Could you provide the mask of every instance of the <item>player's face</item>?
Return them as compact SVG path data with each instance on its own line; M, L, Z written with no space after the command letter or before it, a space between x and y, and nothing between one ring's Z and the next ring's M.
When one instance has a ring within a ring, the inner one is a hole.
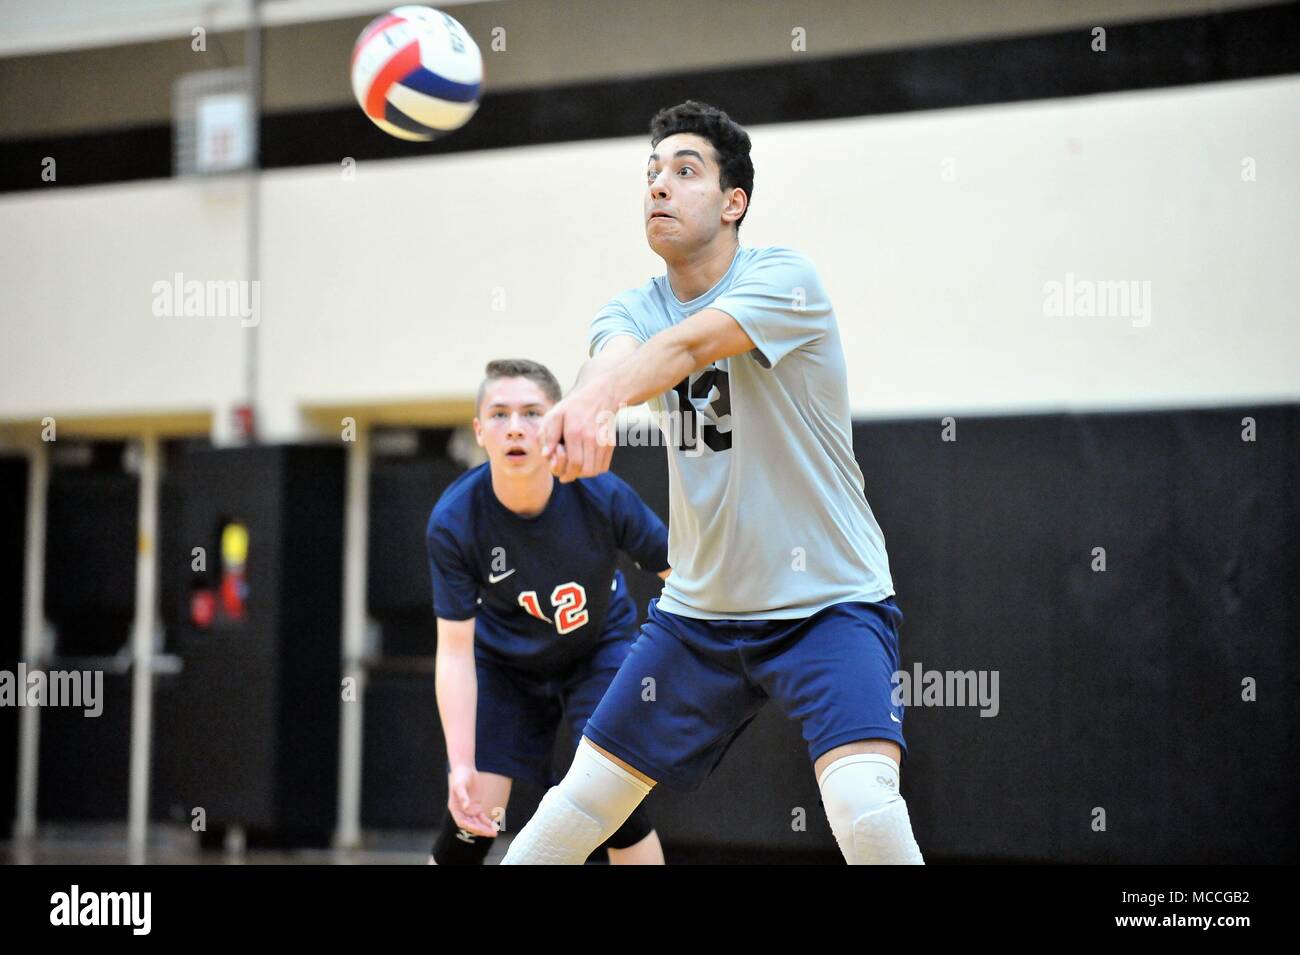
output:
M720 231L731 229L730 221L722 218L729 201L720 186L720 171L714 148L708 140L692 133L679 133L661 140L649 158L646 169L644 205L645 227L649 246L662 257L674 257L706 246L715 239Z
M504 468L506 473L523 475L548 466L540 453L538 430L542 418L552 405L539 385L526 378L501 378L488 383L474 426L478 443L485 448L493 468Z

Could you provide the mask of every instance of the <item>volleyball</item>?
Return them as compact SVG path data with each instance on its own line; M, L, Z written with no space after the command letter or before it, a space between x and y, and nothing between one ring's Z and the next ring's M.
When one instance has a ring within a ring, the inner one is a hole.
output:
M354 94L366 115L384 131L402 140L427 141L465 125L478 108L483 78L483 63L480 49L463 25L446 13L425 6L405 5L394 9L370 22L356 39L351 62L351 81Z

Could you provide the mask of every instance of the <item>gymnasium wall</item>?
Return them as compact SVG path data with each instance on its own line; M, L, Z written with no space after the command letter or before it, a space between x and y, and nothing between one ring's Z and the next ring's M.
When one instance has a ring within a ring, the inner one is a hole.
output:
M1289 239L1300 216L1300 184L1285 172L1300 163L1300 78L1284 77L1135 93L753 127L756 191L741 237L749 245L789 244L812 256L836 306L846 345L856 415L894 416L1210 405L1292 400L1300 395L1300 346L1288 284ZM233 318L155 317L153 283L174 278L227 281L245 276L245 194L237 182L206 186L156 181L0 196L0 232L7 237L0 278L7 289L6 346L0 353L0 417L224 407L240 398L243 379L242 336L258 335L261 423L272 441L302 437L299 403L471 395L485 360L504 353L533 356L570 381L584 358L586 322L609 296L662 270L645 245L640 217L640 175L648 144L637 137L358 163L348 179L341 165L271 170L262 175L260 325L250 330ZM1148 309L1119 317L1055 317L1045 314L1045 283L1071 281L1138 282ZM1254 162L1254 180L1243 180L1243 162Z
M796 246L816 262L840 317L866 495L884 530L903 611L903 665L1001 673L1001 720L961 707L911 707L905 788L918 836L931 861L1188 862L1293 860L1297 858L1296 645L1300 349L1289 279L1300 212L1300 7L1231 0L1111 0L1093 5L892 0L796 4L812 53L790 56L787 4L669 0L649 8L590 0L507 0L454 7L477 36L505 22L515 55L489 58L489 95L473 124L442 142L416 148L378 134L355 107L334 58L369 16L269 27L259 190L260 321L155 316L153 284L174 279L227 282L247 277L249 204L244 180L195 185L171 179L170 80L194 66L182 22L172 36L95 49L12 55L0 40L0 421L38 417L227 409L242 400L254 344L260 437L275 444L313 438L300 407L471 396L485 360L510 353L544 360L568 384L585 356L587 320L611 295L663 270L644 242L639 206L649 113L691 95L714 100L751 129L758 179L742 242ZM365 703L363 821L368 828L432 828L445 804L422 530L435 496L458 472L442 431L420 431L413 451L376 451L371 483L367 648L376 653ZM753 861L760 845L787 859L837 860L797 728L769 706L697 795L654 794L651 805L674 861ZM93 615L57 611L130 592L134 476L116 473L108 495L97 472L54 461L46 590L65 652L111 652L126 630L72 625ZM51 719L44 727L39 806L43 822L125 815L127 681L110 673L107 720ZM170 648L183 630L190 574L183 505L209 498L202 440L170 449L162 495L160 596ZM0 588L17 607L26 462L0 447ZM1142 308L1108 317L1048 315L1044 284L1136 281ZM152 810L160 819L189 804L175 755L179 721L159 719ZM624 448L613 465L666 518L663 449ZM88 521L118 577L84 587L64 558ZM339 607L338 581L298 578L257 591ZM215 19L204 66L237 65L244 54L237 23ZM582 26L596 11L622 18L619 43L593 48ZM14 775L16 719L0 720L0 780ZM0 652L18 659L18 616L0 612ZM1087 47L1092 15L1110 25L1110 52L1095 57ZM510 810L517 831L539 795L520 786ZM183 684L160 677L158 714L185 697ZM315 505L342 514L336 481L315 488ZM659 581L629 572L641 609ZM295 628L333 647L337 625ZM58 157L58 182L39 179L44 156ZM944 415L958 416L955 442L940 439ZM0 794L0 825L12 816L12 786ZM1089 825L1098 806L1108 811L1109 831ZM1090 566L1096 546L1107 549L1107 571ZM1242 699L1245 677L1258 681L1258 700Z

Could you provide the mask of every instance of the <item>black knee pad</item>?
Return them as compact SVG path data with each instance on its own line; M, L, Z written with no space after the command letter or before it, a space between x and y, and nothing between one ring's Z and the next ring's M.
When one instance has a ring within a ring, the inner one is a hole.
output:
M643 803L636 808L623 824L604 844L604 848L624 849L629 848L640 842L653 831L653 825Z
M477 835L460 829L448 810L441 830L431 850L435 862L439 865L482 865L494 842L494 837Z

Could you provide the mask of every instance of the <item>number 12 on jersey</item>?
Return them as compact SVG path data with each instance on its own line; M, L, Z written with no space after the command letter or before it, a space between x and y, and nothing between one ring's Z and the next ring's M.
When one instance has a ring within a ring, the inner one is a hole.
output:
M580 628L588 622L590 613L585 609L587 601L585 588L576 582L570 582L556 586L551 595L551 603L556 612L554 624L558 633L563 636ZM531 615L549 623L553 622L542 611L536 591L522 591L518 598L519 604Z

